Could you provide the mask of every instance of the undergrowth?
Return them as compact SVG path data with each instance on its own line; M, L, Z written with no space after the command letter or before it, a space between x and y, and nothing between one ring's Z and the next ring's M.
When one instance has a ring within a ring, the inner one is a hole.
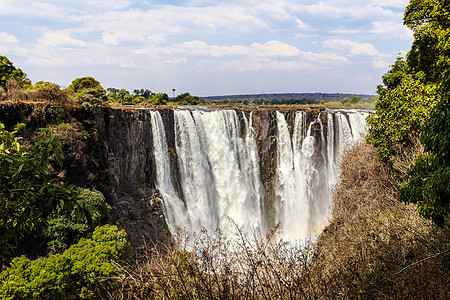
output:
M347 153L342 163L342 175L340 184L334 192L334 206L332 219L314 244L276 242L277 228L265 236L257 234L246 236L236 225L237 233L232 239L225 239L220 232L210 235L204 232L190 239L180 231L174 243L147 247L142 260L125 267L116 290L106 289L110 293L104 296L109 299L353 299L449 299L449 227L436 228L431 222L419 217L412 205L407 206L396 200L397 183L389 177L387 167L378 162L375 148L368 145L361 145Z

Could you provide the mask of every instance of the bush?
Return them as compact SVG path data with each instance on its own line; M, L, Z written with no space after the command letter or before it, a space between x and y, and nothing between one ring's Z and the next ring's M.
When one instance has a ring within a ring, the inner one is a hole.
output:
M0 198L1 202L0 209L0 259L5 258L16 246L19 239L27 235L42 235L46 226L46 218L58 207L64 207L70 211L74 210L78 212L77 216L89 217L88 206L80 199L73 185L63 184L48 171L50 163L56 161L61 167L63 158L61 137L56 135L49 129L44 129L38 137L35 144L25 146L21 138L14 135L24 128L24 124L18 124L12 133L6 130L4 125L0 122Z
M79 195L80 203L84 203L90 214L90 220L77 217L75 208L70 210L63 206L58 206L47 219L47 227L43 235L49 239L48 246L50 250L54 252L66 249L68 245L72 243L94 229L96 226L100 225L102 219L111 207L106 202L105 198L102 193L96 190L92 190L81 188L79 190Z
M0 273L0 299L88 299L99 298L103 287L107 285L109 277L120 275L122 271L120 267L112 262L126 258L130 251L130 247L126 240L126 233L115 226L107 225L101 227L97 227L90 239L82 239L63 253L53 255L47 258L31 261L24 256L13 259L10 267Z
M38 82L33 88L32 98L36 100L43 100L48 101L53 104L64 105L69 105L73 104L73 99L69 95L68 91L62 89L58 84Z
M107 100L106 92L103 90L91 88L83 91L82 93L78 94L78 104L82 107L90 109L98 107L103 105L106 104Z

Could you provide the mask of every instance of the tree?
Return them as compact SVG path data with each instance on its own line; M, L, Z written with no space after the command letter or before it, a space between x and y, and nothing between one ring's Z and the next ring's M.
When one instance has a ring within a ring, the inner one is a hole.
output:
M383 86L376 87L380 98L375 106L376 110L368 120L370 127L367 141L377 147L379 159L391 166L393 173L400 181L399 200L404 202L417 204L419 214L439 225L443 224L446 216L450 213L450 164L449 160L450 138L449 120L450 76L450 0L411 0L405 11L404 24L414 31L414 40L406 60L399 58L383 77ZM423 154L415 149L419 142L426 148Z
M35 99L43 99L56 104L67 104L71 102L71 99L68 94L67 90L63 90L59 85L53 83L41 81L39 81L29 88L32 92Z
M84 92L89 89L94 89L104 91L106 92L102 86L101 86L100 82L96 80L92 77L81 77L73 80L71 84L68 88L68 89L76 95Z
M408 66L416 73L423 72L425 81L438 83L442 80L442 75L450 66L449 56L450 24L450 0L410 0L409 4L406 8L404 16L404 24L414 32L414 38L411 49L407 55Z
M345 97L340 100L340 102L344 104L344 105L350 103L351 102L351 98L349 97Z
M31 82L27 77L26 73L23 72L20 68L16 68L13 64L6 56L1 56L0 54L0 87L6 88L6 82L9 80L13 79L18 80L21 87L25 87L30 86Z
M357 103L361 100L361 96L359 95L353 94L351 97L351 103Z
M107 100L106 91L100 84L100 83L92 77L82 77L76 79L72 81L72 84L68 88L76 97L80 105L87 108L92 108L100 106L106 103Z

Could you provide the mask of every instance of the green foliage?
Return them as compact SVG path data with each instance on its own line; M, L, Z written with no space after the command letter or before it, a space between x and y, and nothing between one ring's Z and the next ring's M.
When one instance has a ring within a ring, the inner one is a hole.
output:
M436 82L441 81L441 76L444 71L449 68L450 64L450 0L410 0L410 4L406 8L404 16L404 24L414 31L414 40L411 49L408 53L407 58L408 66L415 72L423 72L425 76L425 81Z
M11 132L7 131L2 123L0 123L0 227L0 260L15 248L18 239L26 235L35 234L42 235L46 225L46 217L57 207L65 207L70 210L74 210L81 219L89 216L89 212L83 201L78 198L78 194L74 186L60 183L58 179L49 174L49 163L55 161L62 165L63 155L61 142L63 138L55 135L50 129L43 129L36 142L28 151L19 137L14 136L18 131L24 128L24 124L20 124Z
M43 235L49 240L48 246L51 251L58 251L66 249L68 245L72 243L76 240L90 232L97 226L100 225L102 219L111 207L106 202L105 198L102 193L96 190L92 190L80 188L78 191L78 200L80 204L85 206L89 213L91 220L84 219L77 215L77 210L72 208L71 210L66 206L59 205L47 218L47 226Z
M377 102L379 98L378 96L373 96L375 97L369 97L367 100L367 102L371 103L375 103Z
M434 108L424 129L421 133L420 140L425 146L426 153L419 156L412 167L408 172L406 180L400 188L399 199L406 202L418 203L419 207L418 209L419 213L426 218L431 219L437 224L444 225L444 217L450 213L450 208L449 204L450 198L450 98L450 70L444 76L441 101Z
M169 99L167 94L157 93L159 94L152 94L149 99L145 101L153 105L163 105L167 103L168 99Z
M351 97L351 102L353 103L357 103L361 100L361 96L359 95L353 94Z
M351 103L352 99L349 97L345 97L340 100L342 104L345 104L343 105Z
M33 90L39 89L50 85L52 85L54 84L49 82L43 81L39 81L37 82L33 85L29 86L28 89Z
M368 142L374 145L378 150L378 156L381 161L391 164L395 169L394 160L395 156L400 155L417 140L422 127L425 123L429 116L430 109L436 105L437 101L437 89L435 85L425 85L421 80L417 79L412 75L405 75L395 87L391 88L386 88L378 87L379 99L375 107L376 112L372 113L368 119L369 131Z
M71 82L71 85L67 88L75 94L83 93L87 90L92 89L99 90L103 90L104 92L104 88L100 85L100 82L96 80L92 77L80 77L82 78L77 78Z
M27 76L20 68L16 68L13 64L6 56L1 56L0 54L0 87L6 88L6 84L8 80L14 79L19 81L20 85L23 87L29 86L31 82L27 77Z
M0 298L7 299L91 299L100 297L99 293L101 289L99 277L106 282L108 277L120 275L122 271L117 265L111 262L111 260L117 261L125 258L130 251L130 247L126 240L126 234L123 230L119 231L116 226L106 225L101 227L97 227L90 239L81 239L78 243L73 245L62 254L55 254L47 258L31 261L24 256L13 259L10 267L0 273Z
M178 95L174 100L174 102L184 105L192 105L203 104L206 102L202 99L199 99L199 97L190 95L190 93L183 93L185 94Z
M72 92L77 97L79 105L86 108L94 108L106 104L107 98L105 89L101 86L99 82L92 77L82 77L76 79L72 81L72 84L67 89Z
M104 90L97 89L93 88L89 88L78 94L78 101L79 105L85 108L89 109L101 106L105 104L107 100L106 93Z
M450 87L450 0L411 0L405 11L404 24L414 31L414 41L405 61L399 57L383 77L384 86L378 86L379 99L376 105L376 111L368 120L370 127L367 141L377 147L379 160L390 164L394 173L400 181L399 200L409 203L417 203L419 214L434 221L436 224L443 225L445 218L450 212L449 202L450 198L450 167L449 163L450 135L449 107ZM426 148L423 154L414 147L420 143Z

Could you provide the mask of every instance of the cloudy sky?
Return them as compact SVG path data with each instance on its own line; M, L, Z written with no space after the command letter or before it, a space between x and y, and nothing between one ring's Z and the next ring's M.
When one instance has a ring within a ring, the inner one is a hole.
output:
M226 1L192 0L156 1L148 0L27 0L0 0L0 55L5 55L34 82L44 80L67 86L77 77L93 76L105 87L125 88L131 91L137 88L172 94L172 88L176 89L176 94L186 92L200 96L252 93L297 92L333 92L374 94L377 85L398 54L409 50L413 35L402 23L403 12L408 0L325 0L321 1L299 0L230 0Z

